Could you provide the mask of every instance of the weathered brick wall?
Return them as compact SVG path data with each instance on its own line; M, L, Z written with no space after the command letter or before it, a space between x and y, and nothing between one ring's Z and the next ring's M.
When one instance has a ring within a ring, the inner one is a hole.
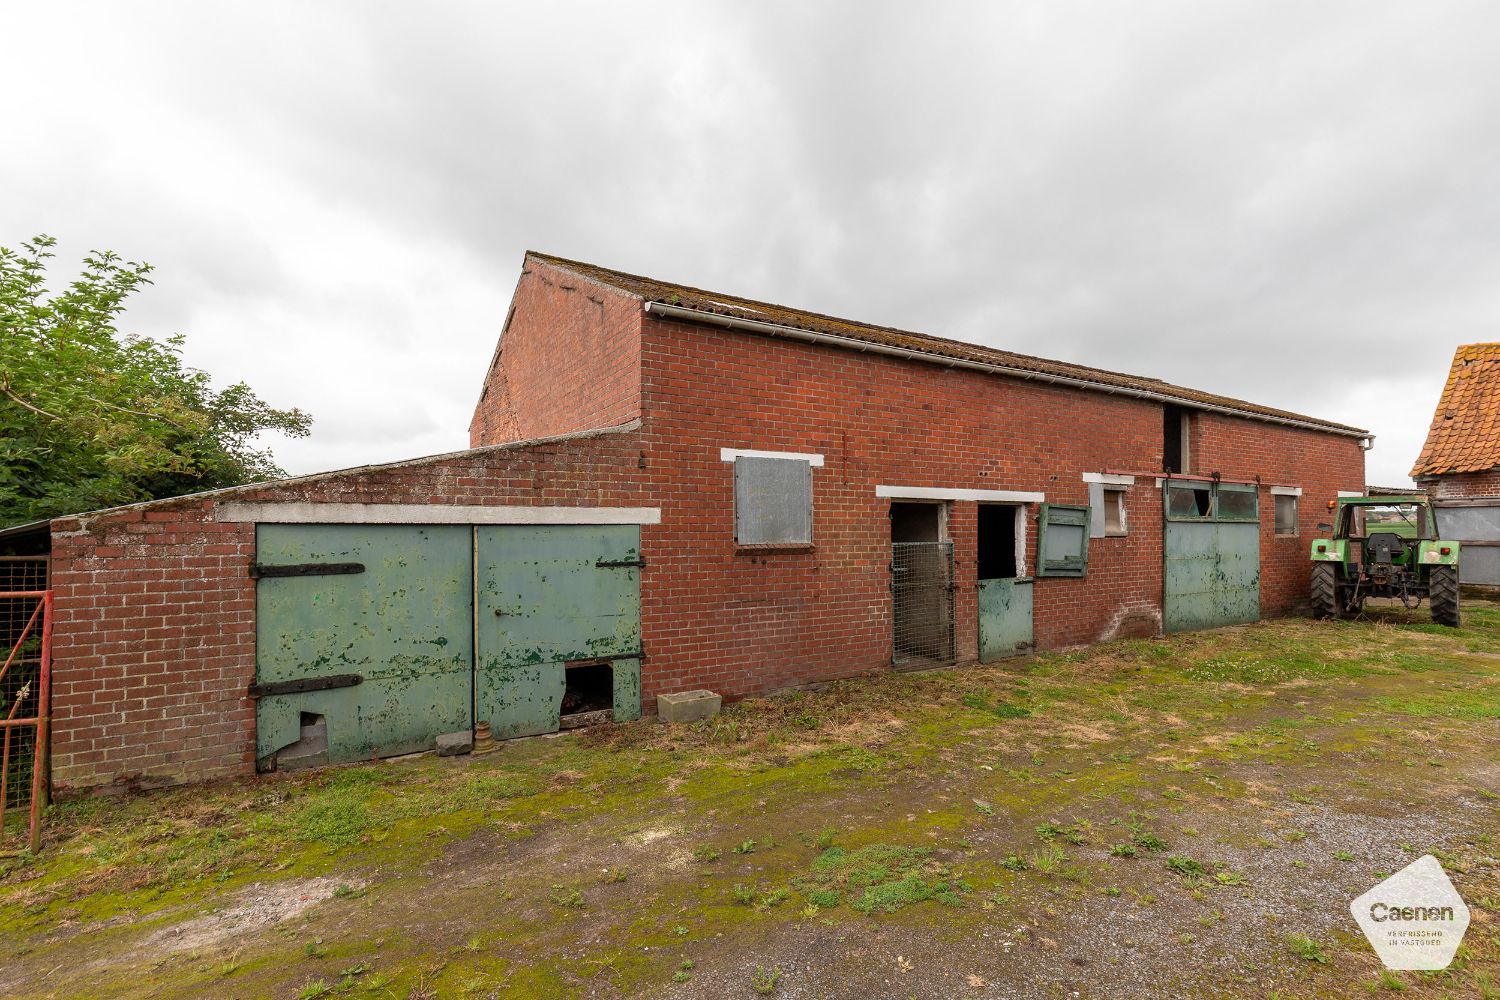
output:
M517 292L516 310L470 431L477 443L576 430L641 415L640 430L453 456L236 492L231 500L394 503L660 506L664 523L643 528L642 612L645 704L661 692L705 686L734 697L890 667L891 653L889 501L876 497L876 485L1040 491L1053 503L1087 503L1086 472L1133 472L1126 537L1092 539L1087 578L1036 580L1035 633L1039 647L1052 648L1159 630L1162 592L1162 500L1153 478L1163 462L1160 405L642 316L639 302L542 264L529 263ZM255 710L243 692L254 676L253 525L214 522L210 501L199 498L55 525L53 579L58 596L54 777L61 786L84 787L115 780L150 783L252 770ZM1262 490L1263 607L1267 615L1293 610L1306 598L1308 542L1336 491L1361 489L1364 456L1353 439L1198 413L1191 431L1193 470L1304 488L1298 537L1276 537L1271 496ZM739 549L734 542L733 464L721 462L720 447L822 453L827 464L813 470L814 546L804 550ZM948 504L948 531L955 544L958 658L977 655L977 504ZM1028 523L1028 565L1035 565L1036 525Z
M1455 474L1420 479L1420 484L1429 489L1435 500L1500 497L1500 468L1486 472Z
M254 766L254 703L244 695L255 674L255 586L247 571L255 552L255 525L214 521L212 499L193 499L53 523L52 585L56 596L53 683L53 781L62 792L112 782L148 785L252 771ZM481 452L365 471L299 480L270 489L241 490L218 498L238 501L643 506L636 483L641 452L639 431L634 431Z
M1051 503L1087 503L1083 472L1156 472L1162 465L1162 416L1156 403L1054 387L647 317L643 328L645 425L652 492L662 500L663 524L646 542L653 583L643 596L643 624L650 660L645 693L707 685L732 696L883 668L890 663L891 608L888 501L875 497L877 484L1044 492ZM1300 537L1276 538L1270 494L1262 490L1264 545L1263 604L1267 614L1285 613L1306 599L1308 539L1325 499L1363 485L1363 453L1354 439L1199 413L1193 419L1194 469L1303 488ZM1127 537L1092 539L1086 579L1039 578L1035 585L1035 637L1040 648L1053 648L1159 629L1162 589L1162 497L1151 475L1138 475L1129 495ZM815 545L801 552L735 548L732 464L720 461L720 447L822 453L827 464L813 470ZM977 504L949 504L950 535L955 544L957 647L961 659L977 654ZM1035 523L1028 526L1029 564L1035 566Z
M477 447L620 425L640 417L639 323L642 309L639 300L528 257L470 425L470 444Z
M1332 515L1327 505L1341 492L1363 492L1364 452L1356 439L1206 413L1194 415L1193 458L1195 471L1206 473L1219 472L1225 479L1258 479L1264 485L1301 487L1298 531L1294 536L1275 533L1275 500L1266 488L1260 491L1261 539L1261 614L1271 617L1301 612L1308 607L1311 568L1310 549L1312 539L1330 534L1317 525L1330 523Z

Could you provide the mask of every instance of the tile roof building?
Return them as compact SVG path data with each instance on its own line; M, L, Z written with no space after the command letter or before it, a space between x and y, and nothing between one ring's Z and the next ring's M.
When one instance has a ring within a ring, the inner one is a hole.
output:
M1423 448L1411 472L1416 479L1491 472L1500 467L1500 343L1480 343L1460 346L1457 350Z

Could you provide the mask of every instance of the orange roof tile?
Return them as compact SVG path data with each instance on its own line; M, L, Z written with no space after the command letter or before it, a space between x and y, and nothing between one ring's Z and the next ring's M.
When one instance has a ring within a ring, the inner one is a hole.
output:
M1500 343L1481 343L1461 346L1457 350L1424 446L1411 473L1412 477L1486 471L1500 466Z

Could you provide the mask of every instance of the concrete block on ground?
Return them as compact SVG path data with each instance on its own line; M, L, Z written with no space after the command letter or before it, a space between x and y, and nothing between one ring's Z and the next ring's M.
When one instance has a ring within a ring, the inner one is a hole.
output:
M720 712L722 698L718 693L706 690L691 691L657 695L658 716L664 723L688 723L715 716Z
M436 739L437 756L453 756L467 754L473 750L473 736L471 731L463 731L439 735Z

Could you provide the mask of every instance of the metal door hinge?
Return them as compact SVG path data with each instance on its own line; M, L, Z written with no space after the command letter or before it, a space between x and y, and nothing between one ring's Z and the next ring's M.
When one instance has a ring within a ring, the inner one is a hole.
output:
M622 568L626 567L641 568L645 566L645 562L643 558L638 558L629 560L600 560L595 563L597 568Z
M360 685L364 678L358 674L344 674L321 677L314 677L283 681L252 684L247 688L247 696L253 698L336 689Z
M249 567L249 577L256 579L264 578L356 574L365 572L365 564L354 562L346 563L309 563L276 565L255 563Z

